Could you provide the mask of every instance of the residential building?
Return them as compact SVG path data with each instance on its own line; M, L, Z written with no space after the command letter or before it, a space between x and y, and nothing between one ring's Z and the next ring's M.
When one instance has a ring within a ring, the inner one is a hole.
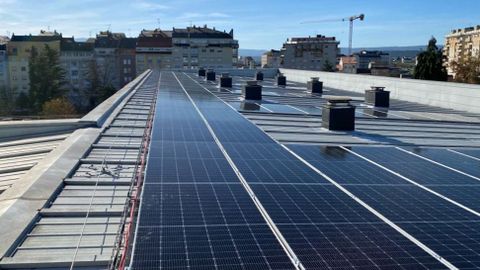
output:
M9 84L13 95L17 95L22 92L24 93L28 93L30 88L29 75L29 61L31 56L32 48L34 48L39 52L43 51L47 45L53 50L60 51L60 44L62 39L62 35L56 32L51 32L41 31L39 35L17 35L13 34L11 39L7 45L8 68L9 78Z
M120 83L116 88L119 89L131 81L135 78L137 73L136 70L136 50L137 38L125 38L120 40L119 48L117 51L117 55L116 59L119 69L117 70Z
M357 53L354 53L354 57L356 58L357 68L357 73L371 73L371 67L373 63L376 67L382 66L383 67L387 67L387 68L391 66L391 62L389 54L381 51L369 51L363 50Z
M280 68L282 65L282 59L283 61L282 55L280 50L273 50L273 49L263 54L261 58L261 66L265 68Z
M326 64L328 64L335 66L337 56L339 52L338 46L340 41L336 41L335 37L326 37L322 35L318 35L314 37L300 37L292 38L283 44L284 55L283 64L284 68L314 70L323 70Z
M244 57L240 57L239 62L241 67L246 68L252 69L256 67L256 62L254 58L250 56L246 56Z
M135 62L136 64L135 53L137 38L127 38L124 33L113 33L109 31L101 31L96 37L94 45L95 59L97 66L97 70L103 84L112 86L117 89L119 89L133 79L136 75Z
M7 48L6 44L0 44L0 89L7 89L9 84L8 81L8 67Z
M351 56L344 56L340 57L339 63L337 66L337 68L339 72L348 73L354 74L357 73L357 65L356 58Z
M471 57L480 57L480 24L475 27L470 27L462 29L456 29L451 31L451 33L446 36L445 40L445 44L443 50L444 54L447 59L447 70L449 74L455 77L454 72L452 68L452 62Z
M223 31L219 31L214 28L208 28L206 25L202 27L193 26L183 29L177 28L173 28L172 37L173 48L172 55L172 68L182 68L186 69L202 67L213 68L231 68L237 65L238 53L238 41L234 40L233 29L229 32Z
M159 29L153 30L143 30L140 34L136 46L136 66L137 74L141 74L148 69L166 69L171 68L172 54L172 31L163 31Z
M65 74L66 89L71 90L80 90L80 91L88 89L90 86L89 76L92 71L92 65L94 62L94 44L85 42L76 42L70 39L62 39L60 47L60 64Z

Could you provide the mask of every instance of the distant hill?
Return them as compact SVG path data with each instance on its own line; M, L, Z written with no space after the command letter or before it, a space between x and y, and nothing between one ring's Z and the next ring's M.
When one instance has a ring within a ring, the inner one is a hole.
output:
M261 57L262 54L268 51L268 50L250 49L241 49L240 47L239 52L239 56L250 56L255 58L256 57Z

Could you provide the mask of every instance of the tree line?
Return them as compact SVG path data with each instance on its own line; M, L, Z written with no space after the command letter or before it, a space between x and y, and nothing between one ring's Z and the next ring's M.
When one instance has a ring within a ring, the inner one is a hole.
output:
M68 89L65 79L65 73L60 64L60 59L59 52L46 44L44 49L39 51L34 47L31 48L29 63L29 71L30 89L28 93L22 92L15 97L7 88L0 89L0 115L26 115L63 116L82 114L88 112L116 92L116 89L109 83L102 79L103 77L94 60L91 61L87 77L89 88L80 91L77 89ZM74 99L67 95L73 91L79 92Z

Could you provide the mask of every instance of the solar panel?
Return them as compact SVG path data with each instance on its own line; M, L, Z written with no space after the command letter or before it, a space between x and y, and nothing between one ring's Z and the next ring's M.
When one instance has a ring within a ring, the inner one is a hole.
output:
M174 79L171 73L163 73L162 80L167 87L161 87L155 116L154 127L137 226L134 254L131 265L133 269L294 269L293 264L276 238L216 144L213 142L213 138L190 102L178 84L173 84Z
M335 180L343 184L345 188L420 241L441 256L460 268L477 268L480 264L480 251L479 247L480 239L480 218L476 215L469 212L443 199L404 181L402 185L399 181L380 184L371 184L372 175L385 176L391 173L378 167L371 167L370 173L366 174L364 170L353 168L349 170L343 167L344 163L362 163L362 161L354 161L360 158L339 148L329 150L330 156L318 146L303 146L291 145L290 148ZM353 151L362 154L393 170L397 169L399 164L405 164L413 171L411 164L420 165L428 167L431 163L394 149L381 147L374 148L360 147L352 147ZM423 175L421 169L417 171L417 177L425 177L424 181L434 182L441 181L446 184L427 186L445 195L452 195L458 199L465 190L463 201L478 202L478 198L472 199L478 193L477 186L472 186L446 185L448 178L444 176L439 180L428 174ZM342 181L345 177L357 180L353 183ZM455 183L460 177L456 176L450 183ZM326 168L318 165L328 163ZM414 180L420 182L423 178L417 178ZM364 165L368 167L368 162L364 161ZM405 171L398 169L402 175ZM471 191L465 191L470 187Z
M480 159L480 150L476 149L478 150L470 149L458 149L454 150L457 151L474 157Z
M452 152L446 149L428 148L405 148L408 150L416 154L446 165L450 167L480 178L480 160L475 160L474 158L470 158L454 152Z
M277 144L259 129L233 110L213 97L198 96L202 88L183 75L179 77L203 114L243 176L249 183L255 194L301 261L307 269L330 268L354 268L358 269L387 268L441 268L445 268L438 261L350 198ZM206 99L218 103L214 106L206 103ZM239 132L233 127L241 127ZM203 90L205 96L209 93ZM218 119L221 115L226 118Z
M480 185L480 181L468 177L459 173L406 153L392 147L353 147L352 150L359 154L392 170L398 172L407 177L423 185L447 185L451 184L476 185Z

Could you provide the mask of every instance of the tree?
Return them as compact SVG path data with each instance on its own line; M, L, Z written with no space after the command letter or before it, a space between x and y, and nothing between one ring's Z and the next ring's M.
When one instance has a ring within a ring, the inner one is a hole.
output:
M479 56L473 57L463 58L457 61L451 61L451 65L455 74L455 81L465 83L480 84L480 54Z
M331 64L329 60L326 60L323 66L323 71L330 72L334 72L335 70L335 68L332 63Z
M442 51L437 48L436 43L437 41L433 36L430 40L426 51L422 52L417 56L418 62L414 70L414 79L430 80L441 81L447 81L448 77L446 69L443 64L443 56Z
M12 96L6 87L0 87L0 115L10 115L12 112L14 108L14 101Z
M99 68L96 62L93 59L90 64L88 78L90 86L88 90L85 93L85 97L88 102L88 110L90 110L102 102L107 99L117 91L111 84L108 79L110 76L105 74L108 73L101 68Z
M46 44L44 50L39 52L35 47L32 47L29 65L30 91L30 97L32 109L37 112L41 110L44 103L49 100L65 96L65 90L61 88L64 81L64 73L59 63L59 57L58 52Z
M75 107L74 107L66 98L62 97L60 98L56 98L49 101L46 101L42 106L42 114L48 116L64 116L75 115L76 113Z
M15 104L16 109L15 110L16 112L22 114L26 114L30 113L31 103L29 96L24 92L20 92L16 99Z

